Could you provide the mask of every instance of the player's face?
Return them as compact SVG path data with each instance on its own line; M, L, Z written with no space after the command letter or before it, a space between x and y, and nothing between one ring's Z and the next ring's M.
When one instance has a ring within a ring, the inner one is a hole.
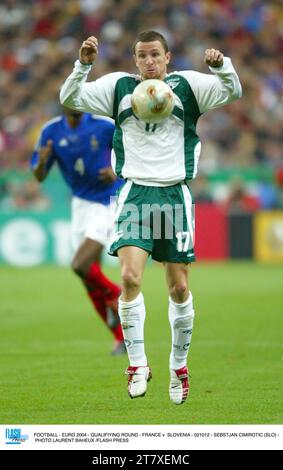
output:
M82 112L66 108L64 108L64 113L66 116L68 121L72 128L78 126L83 115L83 113Z
M139 42L136 44L134 57L135 63L140 73L143 80L148 79L164 79L167 69L167 65L170 61L171 56L170 52L165 52L164 48L160 41L156 40L151 42Z

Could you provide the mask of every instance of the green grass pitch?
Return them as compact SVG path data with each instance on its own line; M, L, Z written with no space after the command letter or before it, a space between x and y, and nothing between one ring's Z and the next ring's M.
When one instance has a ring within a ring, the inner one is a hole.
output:
M68 268L46 266L28 269L0 267L0 303L1 317L0 340L1 363L0 402L0 424L241 424L281 424L283 420L282 408L283 302L282 266L262 265L246 262L230 263L196 263L191 270L191 285L196 313L194 333L188 362L192 374L190 398L183 406L176 406L168 400L168 360L170 349L170 332L167 314L167 294L162 266L149 264L145 272L143 289L147 310L145 334L146 352L153 372L146 397L132 400L127 395L125 370L128 358L110 356L112 337L94 312L81 284ZM106 268L107 275L119 281L118 267Z

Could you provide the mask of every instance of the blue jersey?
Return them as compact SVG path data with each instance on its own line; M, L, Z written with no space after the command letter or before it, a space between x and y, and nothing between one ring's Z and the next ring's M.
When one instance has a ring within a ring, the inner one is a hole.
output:
M64 115L55 118L46 123L42 129L40 137L35 149L31 158L31 168L37 165L39 158L38 152L41 147L46 146L48 140L53 140L52 153L46 164L46 169L48 172L56 161L63 176L68 186L72 189L72 194L80 198L105 204L109 204L111 195L114 195L122 180L117 180L111 184L106 184L99 180L99 170L103 168L111 166L110 159L113 135L115 126L110 120L94 116L85 112L76 128L71 127Z

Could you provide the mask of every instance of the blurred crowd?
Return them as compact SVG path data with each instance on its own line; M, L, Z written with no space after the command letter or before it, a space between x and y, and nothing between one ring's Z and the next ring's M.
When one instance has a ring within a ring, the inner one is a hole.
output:
M199 171L206 177L220 168L246 168L262 165L274 170L274 182L283 164L283 15L282 0L169 0L45 0L2 0L0 7L0 113L1 117L0 136L0 171L12 168L27 170L29 157L41 126L47 120L61 112L58 96L60 86L71 71L81 43L89 35L97 36L100 42L99 59L89 78L94 79L108 72L122 70L132 72L136 71L131 54L131 45L138 31L155 28L167 37L173 56L169 71L188 69L208 72L207 67L203 62L205 48L218 48L231 58L240 77L243 88L243 98L235 103L219 110L210 112L200 119L198 129L203 145Z

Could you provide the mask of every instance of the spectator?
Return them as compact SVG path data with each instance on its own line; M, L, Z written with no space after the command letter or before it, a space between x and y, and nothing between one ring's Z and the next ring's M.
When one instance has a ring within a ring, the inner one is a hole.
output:
M230 189L230 193L225 204L226 207L229 213L246 213L255 211L260 208L260 202L259 198L248 192L244 185L242 180L236 177L231 183Z
M31 137L37 134L38 125L58 114L58 88L70 71L82 39L94 32L103 37L99 64L94 73L99 76L114 70L134 71L127 47L132 41L138 30L149 28L158 29L166 35L173 53L172 68L198 68L204 51L210 43L216 48L225 43L225 55L233 56L236 67L240 72L243 86L243 98L232 107L225 108L204 117L199 127L199 135L206 142L200 162L202 171L207 173L223 168L263 166L275 170L283 164L283 104L282 97L283 75L283 10L279 1L249 0L243 3L229 0L179 0L173 3L167 0L161 3L157 0L141 0L138 4L133 0L62 0L59 5L55 0L40 0L36 2L20 0L2 0L0 8L0 61L1 69L0 86L1 118L0 141L1 154L0 168L14 168L27 169L29 156L34 144ZM9 41L9 49L4 45Z

